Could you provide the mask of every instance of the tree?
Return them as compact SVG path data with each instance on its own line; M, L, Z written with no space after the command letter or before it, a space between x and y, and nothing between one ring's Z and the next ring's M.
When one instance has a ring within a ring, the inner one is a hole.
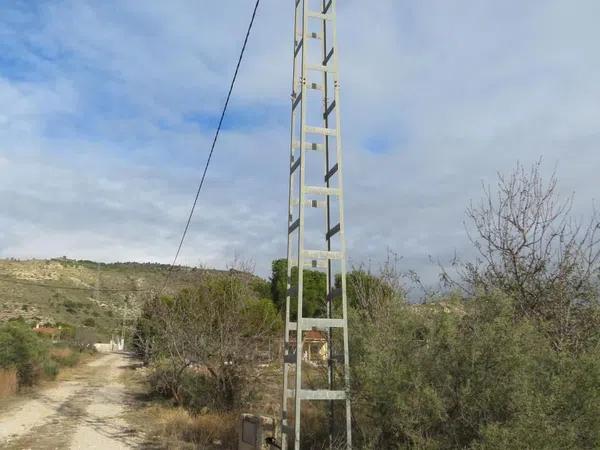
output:
M49 344L40 338L24 323L20 321L11 321L0 326L0 368L12 368L16 369L20 386L31 386L37 381L40 375L42 366L48 355Z
M322 272L310 270L304 270L303 281L303 315L306 317L315 317L324 316L326 309L326 275ZM273 301L281 311L285 310L285 304L287 293L287 259L279 259L272 262L271 291ZM297 268L292 268L292 288L296 287L298 282L298 272ZM291 317L296 318L296 304L293 300L291 303Z
M535 318L548 324L557 346L578 345L581 335L590 329L589 307L598 304L598 283L600 272L600 220L595 210L586 222L577 222L571 214L573 197L561 198L558 192L556 174L552 174L547 182L542 178L540 161L527 170L519 164L509 176L499 175L495 192L484 186L484 197L481 202L468 208L467 215L475 234L469 236L479 256L471 263L455 263L459 273L458 282L445 272L444 277L451 285L460 287L472 297L478 292L500 291L515 299L517 315Z
M242 403L253 372L253 367L259 359L259 348L280 329L281 320L271 307L255 297L246 273L234 271L224 274L215 274L204 278L195 288L183 290L173 297L153 298L146 303L136 334L136 349L143 351L154 369L154 383L158 390L174 398L177 403L196 402L195 397L210 394L213 406L230 410L238 407ZM197 380L204 381L199 393ZM195 373L195 382L188 383Z

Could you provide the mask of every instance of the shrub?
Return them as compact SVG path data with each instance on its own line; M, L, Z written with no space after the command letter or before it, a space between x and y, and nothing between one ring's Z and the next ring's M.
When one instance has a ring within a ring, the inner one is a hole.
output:
M83 325L89 327L93 327L97 324L96 323L94 319L95 318L88 317L83 321Z
M179 408L177 409L159 409L156 413L160 429L159 433L169 441L168 448L182 448L181 441L193 444L195 448L209 449L214 448L237 448L237 428L239 413L210 413L202 415L190 415L185 409Z
M50 356L52 360L62 367L71 367L75 366L78 362L81 354L68 347L54 347L50 352Z
M436 305L414 306L395 303L373 312L373 321L355 312L352 327L354 413L362 448L472 448L483 449L520 448L597 448L600 443L600 395L597 388L600 381L600 354L596 346L583 353L556 351L542 324L528 319L516 320L513 300L493 294L467 302L452 301Z
M245 403L251 393L254 366L261 358L260 346L265 347L281 327L281 320L275 308L270 301L260 300L253 296L254 292L249 285L247 276L231 270L228 274L217 274L203 279L194 290L181 290L175 297L154 298L147 300L136 328L134 347L153 368L151 382L158 393L170 396L180 405L189 405L192 409L209 401L221 410L235 410ZM204 398L198 391L206 391L210 398Z
M41 339L25 324L16 321L7 323L0 327L0 368L13 368L17 370L19 386L30 386L36 383L40 376L42 363L47 359L48 355L49 343Z
M45 360L42 367L45 378L50 380L54 380L58 374L59 370L58 364L54 361L50 359L50 360Z

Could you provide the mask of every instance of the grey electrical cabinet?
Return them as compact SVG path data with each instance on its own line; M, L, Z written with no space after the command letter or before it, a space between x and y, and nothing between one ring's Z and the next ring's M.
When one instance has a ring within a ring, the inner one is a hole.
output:
M270 438L275 438L276 432L275 419L268 417L249 414L242 414L239 427L239 450L273 450L274 448L266 441Z

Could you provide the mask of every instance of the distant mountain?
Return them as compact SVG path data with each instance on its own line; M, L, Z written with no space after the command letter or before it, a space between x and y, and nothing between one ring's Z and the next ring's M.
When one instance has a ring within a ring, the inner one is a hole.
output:
M0 260L0 321L21 318L28 322L57 325L63 323L76 327L85 326L93 327L102 336L108 336L121 327L124 319L130 324L134 321L145 298L162 290L170 265L147 263L98 263L91 261L59 258L48 260L18 260L10 259ZM182 288L191 287L203 276L216 273L220 271L181 266L176 266L173 271L166 293L171 294Z

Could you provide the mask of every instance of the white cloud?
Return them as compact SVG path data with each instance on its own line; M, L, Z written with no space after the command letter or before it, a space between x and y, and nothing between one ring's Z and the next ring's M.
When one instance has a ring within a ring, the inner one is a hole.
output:
M339 3L339 30L342 78L348 241L352 262L381 258L388 246L405 256L403 265L425 271L430 280L436 269L429 264L428 256L443 258L468 251L462 223L465 205L479 196L481 180L492 181L497 170L508 170L518 159L527 163L544 156L549 170L557 163L564 192L575 190L580 194L580 212L598 192L592 180L600 163L600 91L596 87L600 64L597 55L600 30L595 24L599 6L595 1L569 2L435 2L401 3L389 0L370 3L355 0ZM171 2L58 2L8 15L0 29L0 36L12 36L12 54L26 69L0 59L0 174L0 203L4 205L0 241L1 256L72 256L110 260L171 260L212 139L212 125L226 93L252 5L240 0L202 4L190 0ZM258 270L266 275L271 260L285 253L289 98L291 82L292 2L263 2L231 105L233 117L249 122L238 128L232 121L221 137L181 262L223 266L236 252L256 258ZM387 151L377 155L368 150L369 139L385 137Z

